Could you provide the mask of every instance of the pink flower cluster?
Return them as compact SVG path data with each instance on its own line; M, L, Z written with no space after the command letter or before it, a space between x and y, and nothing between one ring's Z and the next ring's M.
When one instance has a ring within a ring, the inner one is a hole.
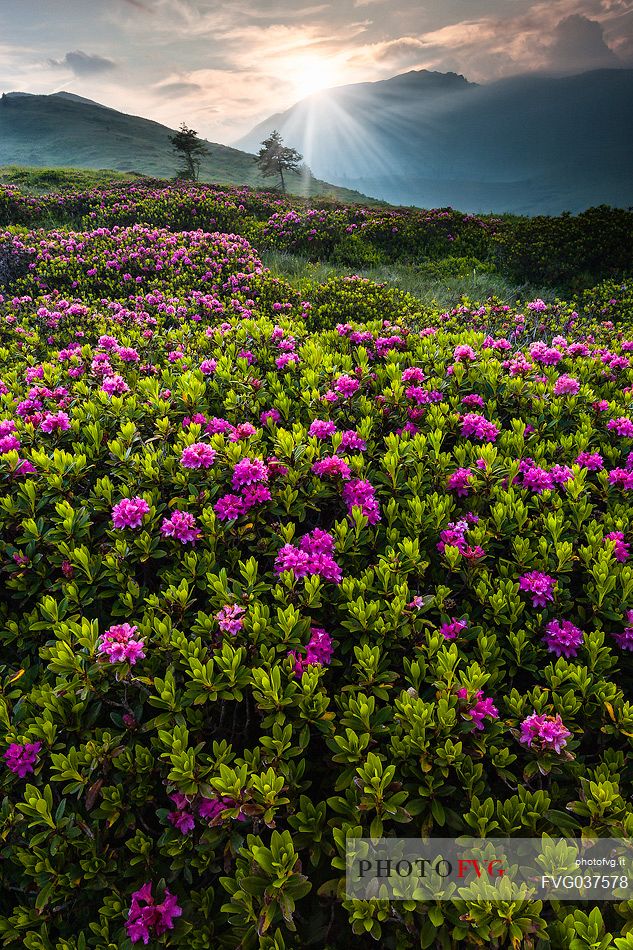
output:
M544 640L549 650L559 656L572 657L576 657L579 647L583 644L584 635L583 631L567 620L553 620L548 622L545 628L545 635Z
M199 468L208 468L212 466L216 457L216 452L206 443L194 443L184 449L181 455L181 465L186 468L196 469Z
M519 587L521 591L527 592L532 594L532 607L545 607L548 601L553 601L554 597L553 593L556 579L541 572L535 571L531 571L522 576L519 580Z
M337 431L337 427L335 423L329 420L313 420L308 431L309 436L313 436L319 439L326 439Z
M192 514L175 509L170 518L164 518L162 524L160 531L164 537L172 537L184 544L190 543L194 544L202 535L198 527L196 519Z
M369 481L358 479L353 479L346 484L343 490L342 496L344 501L347 506L349 515L351 516L353 508L358 507L367 519L368 523L373 525L379 522L381 518L379 504L375 494L375 490Z
M553 390L555 395L574 395L578 393L580 388L580 382L575 378L565 375L561 375L556 382Z
M338 455L333 456L327 456L321 460L313 464L311 471L321 478L326 477L334 478L335 477L340 477L344 480L349 480L351 477L351 468Z
M48 433L59 431L67 431L70 427L70 421L68 416L65 412L61 411L56 413L46 412L40 424L41 431Z
M243 628L244 624L242 617L246 609L236 604L228 604L222 608L215 616L220 629L234 636Z
M474 413L468 413L462 417L461 424L461 434L466 437L474 437L480 441L490 442L494 442L499 434L500 430L498 426L493 423L488 421L484 416Z
M236 803L234 799L226 796L213 798L204 798L192 800L180 792L175 792L169 796L177 808L166 815L169 821L183 836L188 834L195 828L195 813L197 812L198 817L209 823L218 823L218 819L224 810L235 807ZM238 819L243 820L247 817L240 813Z
M567 743L567 739L571 736L571 732L565 727L559 714L554 716L534 713L520 723L520 742L530 748L535 747L537 751L550 750L560 753L562 749Z
M633 651L633 610L627 610L627 626L622 633L617 634L613 634L615 641L622 650Z
M339 584L342 578L342 570L333 558L335 542L331 535L317 528L302 537L298 547L288 544L284 545L278 553L275 563L275 573L280 574L286 571L292 571L297 579L307 576L318 575L324 580Z
M306 649L306 657L297 656L297 651L289 651L288 656L292 657L294 661L294 670L296 678L301 679L303 673L307 667L314 665L320 665L325 666L329 665L333 651L332 640L328 633L324 629L320 628L312 627L310 631L311 637Z
M42 744L38 741L33 743L11 743L7 749L3 754L6 764L10 771L22 778L28 774L34 772L34 768L37 763Z
M596 471L601 470L604 466L604 462L602 457L599 453L581 452L576 459L576 464L591 471Z
M214 511L219 520L231 520L246 512L255 506L271 499L271 493L266 484L270 473L270 467L260 459L244 458L235 465L232 475L232 486L237 489L241 488L241 495L225 494L218 499L214 506Z
M159 937L166 932L174 928L174 919L182 915L182 909L178 904L176 896L171 894L166 887L162 902L157 903L152 895L152 883L149 882L132 894L130 907L125 925L127 935L132 943L142 942L146 945L152 940Z
M143 651L144 641L136 637L137 627L126 623L111 626L107 631L100 635L97 653L108 658L111 663L127 662L131 665L135 665L137 661L146 657Z
M458 497L464 497L468 495L470 491L470 481L474 474L470 468L460 468L449 476L447 483L448 490L455 491Z
M465 688L461 688L457 691L457 695L460 699L467 701L469 706L467 713L473 722L476 730L483 730L485 725L484 721L487 717L492 720L499 718L499 713L491 698L486 698L481 690L477 691L474 697L474 705L470 706L471 699L468 703L468 690Z
M266 465L261 459L244 458L235 465L233 470L231 482L233 488L237 490L243 487L268 481L268 470Z
M468 629L468 624L466 621L451 617L450 621L444 623L440 626L439 631L446 640L453 640L464 630Z
M607 429L615 432L622 437L633 438L633 420L627 417L621 417L617 419L611 420L607 423Z
M625 536L623 532L616 531L605 534L605 540L609 540L614 542L614 555L617 561L624 562L630 557L630 544L624 541Z
M138 495L130 499L124 499L115 505L112 510L112 521L115 529L120 530L127 528L135 528L140 527L144 516L149 513L150 508L147 502Z
M479 521L479 517L469 512L460 521L448 523L447 528L440 532L440 540L436 546L439 552L443 554L446 546L456 547L460 554L471 560L475 560L485 557L485 552L480 545L472 546L466 540L466 535L473 525Z

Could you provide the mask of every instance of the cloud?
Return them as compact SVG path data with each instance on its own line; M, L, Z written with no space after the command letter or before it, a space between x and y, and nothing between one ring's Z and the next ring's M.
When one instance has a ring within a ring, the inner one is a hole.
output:
M200 84L189 80L176 80L157 84L154 88L159 95L167 97L180 97L200 92L204 89Z
M55 68L68 68L78 77L88 76L112 70L116 67L116 62L96 54L89 54L79 50L74 50L66 53L62 60L49 59L49 65Z
M550 65L553 69L567 72L579 69L592 69L614 67L622 65L618 57L605 41L603 28L600 23L579 14L573 14L560 21L555 29L553 42L549 48Z

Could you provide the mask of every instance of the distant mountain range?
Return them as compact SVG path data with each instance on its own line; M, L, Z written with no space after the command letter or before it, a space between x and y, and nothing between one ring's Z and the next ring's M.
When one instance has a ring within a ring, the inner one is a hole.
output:
M13 91L0 96L0 165L22 165L42 167L70 167L132 171L159 178L171 178L177 173L178 163L168 138L174 131L159 123L140 117L128 115L72 93L61 92L50 95L35 95ZM262 179L251 153L207 141L210 155L202 160L200 175L201 181L271 188L275 181ZM330 195L342 201L366 201L361 194L298 174L286 176L289 192L305 196Z
M271 116L235 144L251 152L273 128L278 128L288 145L299 150L315 175L395 203L433 207L451 205L465 211L515 212L525 214L575 212L603 203L626 207L633 205L633 70L612 68L563 77L526 75L479 86L454 73L415 71L383 81L342 86L311 95L283 113Z

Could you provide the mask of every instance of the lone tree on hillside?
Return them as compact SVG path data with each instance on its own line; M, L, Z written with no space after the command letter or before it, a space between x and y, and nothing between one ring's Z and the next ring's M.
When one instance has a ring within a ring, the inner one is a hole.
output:
M274 130L267 139L263 141L258 155L255 159L264 177L274 177L279 176L281 190L286 193L284 171L298 171L303 157L297 150L285 146L281 135L278 130Z
M174 135L169 137L173 150L181 161L181 169L175 177L186 180L197 181L202 157L210 154L209 150L202 141L198 139L198 133L189 127L183 122L178 131Z

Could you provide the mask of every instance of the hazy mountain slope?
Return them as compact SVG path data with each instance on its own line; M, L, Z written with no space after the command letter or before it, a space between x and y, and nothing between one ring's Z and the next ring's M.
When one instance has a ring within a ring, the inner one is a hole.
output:
M304 100L285 113L272 117L239 142L244 146L277 126L289 144L299 149L316 175L371 193L393 202L426 206L450 204L465 210L561 213L565 210L578 211L601 202L625 206L633 204L633 137L630 120L633 97L633 70L601 70L568 77L523 76L483 86L472 85L454 74L410 73L389 81L339 87Z
M0 98L0 165L20 165L46 167L72 167L134 171L155 177L172 178L178 166L169 142L169 136L173 131L159 123L140 117L127 115L70 93L60 93L44 96L10 92ZM253 155L240 150L207 142L211 155L203 159L200 175L202 181L270 187L273 183L262 179L255 164ZM287 184L290 191L305 195L331 194L344 201L364 200L364 196L331 185L325 182L310 180L298 175L289 175Z

